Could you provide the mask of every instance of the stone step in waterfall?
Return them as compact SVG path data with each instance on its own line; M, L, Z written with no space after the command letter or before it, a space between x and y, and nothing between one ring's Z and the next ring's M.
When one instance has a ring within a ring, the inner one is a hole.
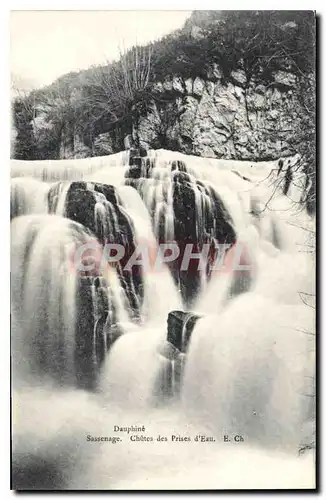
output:
M192 333L197 322L201 317L200 315L190 312L175 310L168 313L167 326L167 332L166 341L160 347L159 351L160 369L157 377L155 390L159 397L163 400L178 396L181 388L186 356Z
M59 208L62 215L81 224L92 232L97 240L103 247L107 244L118 244L124 248L124 255L115 266L124 294L124 303L132 321L139 320L141 307L143 299L143 275L141 266L134 266L129 272L125 267L130 257L135 251L137 243L135 229L131 218L128 214L114 186L92 182L79 182L61 183L52 186L48 194L49 212L58 213Z
M154 233L159 244L175 242L180 252L178 257L168 265L176 285L179 289L185 306L190 308L196 299L204 283L211 278L211 270L218 256L218 245L223 244L234 245L238 239L232 217L215 188L207 182L203 182L187 172L186 164L182 161L174 160L164 167L159 167L153 158L132 158L133 165L127 169L125 176L125 184L133 187L137 190L144 202L150 214ZM198 254L209 247L208 253L205 257L207 262L206 269L200 269L198 259L192 258L187 265L181 266L184 261L185 252L189 252L189 246L192 254Z

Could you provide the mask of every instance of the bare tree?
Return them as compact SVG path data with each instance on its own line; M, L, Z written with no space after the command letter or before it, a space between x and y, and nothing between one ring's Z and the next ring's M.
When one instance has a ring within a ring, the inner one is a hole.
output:
M151 46L141 47L137 45L127 52L120 49L120 56L119 60L105 65L94 66L87 83L84 87L84 98L90 120L91 125L101 121L106 123L108 127L118 123L129 118L130 125L137 131L138 126L137 119L139 113L137 106L142 102L145 93L149 86L151 77Z

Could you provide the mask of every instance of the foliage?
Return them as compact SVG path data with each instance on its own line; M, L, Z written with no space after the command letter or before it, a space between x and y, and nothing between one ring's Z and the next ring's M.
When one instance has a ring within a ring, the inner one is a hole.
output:
M13 120L15 128L17 131L17 136L15 142L15 158L17 159L32 160L37 158L38 156L36 141L34 136L32 122L32 116L24 100L17 98L13 104Z
M237 80L237 85L243 86L249 126L250 94L260 85L270 88L277 88L288 96L291 89L292 97L284 100L283 111L288 117L288 122L296 125L263 132L272 136L285 134L291 145L294 154L299 153L314 187L315 157L315 82L313 76L315 68L315 30L314 13L310 11L195 11L182 28L145 47L134 46L126 52L121 51L119 60L86 70L65 75L48 87L32 92L28 97L20 99L14 108L15 122L18 133L17 139L16 156L23 158L54 158L74 154L76 137L95 154L94 142L99 134L110 133L114 151L123 148L123 137L133 131L137 133L140 118L155 101L162 120L158 134L161 147L169 142L167 135L175 109L176 93L174 89L163 94L157 91L157 84L178 77L185 89L185 81L199 77L204 80L217 78L212 68L218 67L223 83L234 82L235 73L240 71L245 77L242 83ZM275 76L279 71L294 75L296 84L289 86L279 83Z
M100 133L106 132L114 128L123 121L128 122L130 133L132 122L136 121L137 108L142 102L149 84L151 72L151 51L150 46L145 48L136 46L126 53L121 53L119 61L103 66L99 66L93 67L86 85L82 85L82 96L84 111L87 117L86 127L84 129L84 134L90 137L94 137Z

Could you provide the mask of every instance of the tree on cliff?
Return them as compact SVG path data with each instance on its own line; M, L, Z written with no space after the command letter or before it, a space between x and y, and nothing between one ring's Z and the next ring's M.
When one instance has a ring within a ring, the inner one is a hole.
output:
M32 122L33 118L33 111L26 99L19 97L14 100L12 108L13 108L13 121L15 129L17 133L15 140L14 153L16 159L27 160L35 160L38 156L37 144L35 139Z
M314 11L225 11L217 24L214 20L206 24L204 31L210 45L210 50L216 57L216 61L222 69L224 78L228 81L233 81L233 71L242 70L244 77L243 85L248 124L253 129L249 114L248 97L249 90L263 84L267 88L274 88L287 93L287 98L283 103L283 113L286 117L282 126L276 129L263 129L264 135L280 141L284 136L292 155L300 155L293 170L302 170L307 176L307 194L305 202L309 213L315 212L316 174L316 116L315 107L316 101L315 76L316 26ZM276 73L286 75L293 75L293 83L281 83L275 79ZM284 178L279 181L288 183L289 177L295 173L284 169Z
M52 149L56 157L67 157L76 152L74 145L82 111L81 94L80 89L76 88L71 88L69 84L63 80L59 80L51 88L50 92L44 93L39 102L39 106L46 117L48 123L51 127L51 134L43 134L46 127L43 126L36 129L36 134L39 138L40 144L40 150ZM47 143L46 138L51 135L51 143Z
M124 124L125 133L134 133L134 140L139 143L138 130L138 123L142 106L146 99L146 92L149 86L151 77L151 46L141 47L137 45L127 52L120 51L120 59L110 65L93 67L87 82L83 87L83 100L88 120L86 130L89 136L96 136L100 129L102 133L113 129L118 125Z
M89 154L98 154L94 143L100 134L108 133L113 153L122 149L124 136L134 131L136 141L140 115L150 109L157 108L157 127L150 142L151 146L177 149L181 147L172 129L177 130L188 95L198 100L198 95L193 96L188 84L197 78L219 84L242 86L247 110L247 122L252 128L253 145L257 158L261 158L260 149L267 139L270 143L283 142L287 146L290 141L291 153L303 153L313 176L314 166L307 152L313 152L314 134L314 112L308 116L305 99L314 96L314 64L315 36L314 13L309 11L199 11L191 16L183 28L146 47L137 46L126 52L121 52L119 60L109 64L66 75L45 89L36 92L38 128L33 125L41 158L55 158L75 148L74 139L78 135L78 144L87 146ZM266 106L259 108L259 114L266 117L266 129L263 119L253 120L253 113L257 112L254 101L260 84L260 100L265 98ZM270 97L272 93L280 95L274 109ZM281 72L286 76L281 82L274 75ZM286 84L287 74L295 79L290 85ZM274 113L273 124L268 117L271 109ZM173 86L177 76L179 88Z

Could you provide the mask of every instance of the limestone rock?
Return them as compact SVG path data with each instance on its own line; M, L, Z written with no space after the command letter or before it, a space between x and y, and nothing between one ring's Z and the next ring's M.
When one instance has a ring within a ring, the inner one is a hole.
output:
M205 85L202 79L201 79L197 77L193 82L193 86L192 93L197 96L202 96L204 92Z
M291 89L295 83L295 77L287 72L278 72L275 76L275 85L266 85L260 82L252 82L245 92L246 77L242 69L231 73L232 81L222 83L220 71L217 65L213 65L209 74L209 79L205 81L198 77L194 79L189 78L183 82L176 78L169 82L163 82L162 89L178 89L180 94L166 104L165 118L168 115L168 123L165 122L155 103L150 106L148 113L140 119L139 135L147 148L163 147L169 149L176 149L189 154L229 159L258 160L276 159L291 149L287 142L287 136L281 131L296 126L288 120L287 106L295 109L294 96ZM181 87L184 83L185 90L181 96Z
M131 272L124 269L136 246L136 236L132 221L125 210L122 202L114 186L99 183L79 181L68 184L60 182L50 188L48 195L49 213L56 213L59 201L67 186L64 203L64 216L81 224L90 231L101 245L112 243L122 245L125 251L124 255L116 264L116 270L125 295L124 299L131 320L139 320L143 296L143 278L141 266L133 267ZM101 260L91 271L81 271L81 275L96 277L100 275Z
M295 130L295 94L296 76L286 71L276 71L270 84L260 81L252 81L246 89L247 78L243 70L233 71L228 79L222 78L222 71L215 62L207 70L207 76L205 80L200 77L184 79L176 75L171 75L162 81L154 83L152 88L153 98L148 101L139 118L133 126L133 135L139 137L140 145L146 149L156 149L161 148L180 151L185 153L227 159L258 160L276 159L292 149L286 140L291 134L284 134L283 130ZM64 138L60 148L60 157L82 157L92 155L106 155L118 151L120 143L116 137L110 136L111 132L105 132L95 138L92 149L86 146L78 136ZM40 134L52 126L44 120L44 113L41 109L36 118L36 128Z
M190 342L192 332L197 321L201 317L198 315L190 312L178 311L173 311L169 313L167 323L167 341L175 347L181 352L185 353L187 349Z
M245 72L243 70L240 70L236 71L232 71L231 73L231 77L238 83L243 85L246 83L247 79Z
M94 142L94 151L97 156L103 156L108 155L113 153L113 146L111 137L110 133L103 133L96 137L95 141Z

